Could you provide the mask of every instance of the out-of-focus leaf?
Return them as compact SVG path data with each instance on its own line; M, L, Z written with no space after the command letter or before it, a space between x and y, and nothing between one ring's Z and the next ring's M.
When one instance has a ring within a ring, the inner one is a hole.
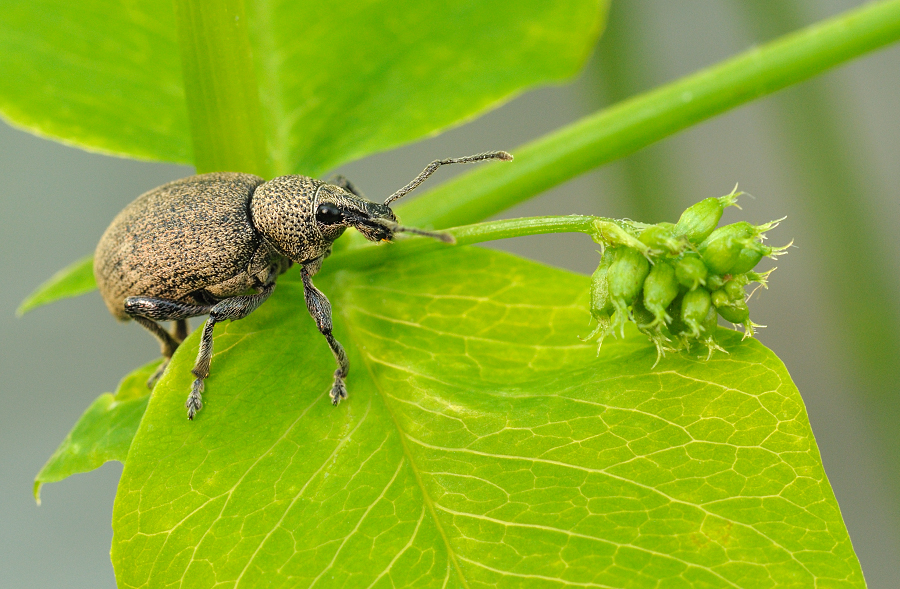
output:
M721 341L731 354L669 355L653 370L657 352L640 335L605 344L601 355L575 337L588 332L588 278L485 250L457 247L419 257L398 254L383 265L328 264L316 283L333 300L336 333L351 357L350 397L335 409L326 397L334 360L306 311L296 271L281 278L273 298L245 319L219 326L202 411L195 422L185 420L184 401L191 384L198 335L188 339L155 392L125 464L114 511L113 561L119 586L285 586L652 587L864 586L863 578L822 465L801 399L782 363L760 344L723 330Z
M459 2L418 2L413 0L264 2L247 0L245 8L269 154L276 174L299 172L316 175L345 161L420 138L479 114L523 89L574 75L584 62L602 26L607 0L577 0L561 3L526 0L501 5L471 0ZM0 110L13 124L86 148L144 158L184 162L191 161L191 142L172 2L161 1L112 3L90 0L74 3L57 0L2 3L3 20L0 24Z
M0 56L0 111L10 123L63 142L98 151L150 159L184 162L191 160L191 145L180 67L172 0L153 0L110 2L99 0L68 2L61 0L35 0L26 2L6 1L0 3Z
M41 285L21 303L15 313L20 316L29 311L60 299L78 296L96 289L96 284L93 273L93 256L90 255L73 263L59 271Z
M91 404L35 478L34 495L40 505L40 490L43 483L56 482L75 474L91 471L112 460L124 462L148 402L150 393L146 385L147 380L161 362L157 360L133 372L122 380L115 394L103 393Z

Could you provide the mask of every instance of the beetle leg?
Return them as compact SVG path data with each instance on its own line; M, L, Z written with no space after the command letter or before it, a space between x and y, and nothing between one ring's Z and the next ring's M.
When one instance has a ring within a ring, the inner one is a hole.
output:
M338 365L338 369L334 373L334 380L330 395L333 405L337 405L342 399L347 397L345 381L349 371L349 362L346 354L340 343L332 336L331 306L326 296L313 285L311 278L318 266L309 267L305 265L301 269L301 274L304 286L304 294L309 312L315 321L318 329L326 339Z
M328 180L328 184L337 186L358 197L365 199L365 197L361 191L348 179L342 175L334 175Z
M160 341L161 347L161 353L164 359L160 365L149 378L146 384L149 389L152 389L166 368L172 355L179 344L163 327L153 320L138 316L133 316L135 321L150 331Z
M185 339L188 334L188 325L186 319L179 319L175 320L173 329L172 334L173 338L180 343Z
M204 379L208 377L212 355L213 339L213 331L215 324L221 321L242 319L261 305L271 295L276 285L272 283L261 288L259 294L227 298L213 305L209 312L209 318L203 328L197 359L192 373L196 377L185 405L187 409L188 418L192 420L197 412L202 408L202 394L204 387Z
M171 357L186 334L186 318L208 313L212 306L189 305L172 301L150 297L127 297L124 303L124 311L138 323L150 331L160 341L162 354L164 361L151 376L146 383L151 390L166 368ZM167 332L157 321L176 321L174 333ZM183 332L180 325L184 325Z
M125 298L124 307L125 312L134 318L142 317L156 321L176 321L209 313L214 305L192 305L153 297L133 296Z

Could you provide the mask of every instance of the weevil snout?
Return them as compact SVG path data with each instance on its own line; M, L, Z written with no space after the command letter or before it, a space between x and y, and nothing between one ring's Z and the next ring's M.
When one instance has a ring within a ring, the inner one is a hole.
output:
M395 215L389 207L378 203L361 200L362 210L359 214L349 210L345 214L348 221L370 241L392 241L395 232L399 226Z

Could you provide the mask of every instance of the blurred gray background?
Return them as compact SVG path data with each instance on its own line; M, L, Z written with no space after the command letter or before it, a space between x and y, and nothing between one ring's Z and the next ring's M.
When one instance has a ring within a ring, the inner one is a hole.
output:
M765 291L750 303L754 320L767 326L758 337L784 360L804 398L823 459L870 588L897 587L900 576L900 476L898 469L900 398L900 308L896 294L900 285L900 65L900 46L894 46L813 80L717 118L545 194L503 216L580 213L632 218L647 222L674 221L681 210L699 199L728 193L736 182L755 198L742 198L743 213L729 209L724 220L766 221L787 215L789 220L771 234L770 244L796 243ZM192 174L188 167L138 162L90 154L35 137L0 124L2 294L0 305L3 353L0 357L0 587L114 587L109 557L111 509L121 466L116 463L44 488L41 508L31 499L32 479L86 407L100 393L113 390L121 376L158 355L158 344L138 326L116 324L96 293L41 308L21 318L13 317L17 303L54 272L91 251L113 215L138 194L172 179ZM473 123L420 143L340 168L369 196L387 195L413 177L431 159L494 149L509 149L612 102L702 68L773 37L860 4L847 0L680 1L634 0L613 4L608 30L586 71L570 86L532 91ZM589 274L598 263L594 245L580 234L521 238L495 245L546 263ZM459 171L441 170L436 181Z

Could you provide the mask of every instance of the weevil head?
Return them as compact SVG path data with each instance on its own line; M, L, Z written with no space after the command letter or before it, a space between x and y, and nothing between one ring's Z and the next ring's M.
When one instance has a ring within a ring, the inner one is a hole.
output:
M315 209L316 221L322 225L332 224L342 226L341 231L348 226L355 228L370 241L392 241L396 230L398 226L396 217L391 209L387 206L352 195L337 187L329 187L337 190L320 190Z
M342 188L304 176L293 175L279 177L264 183L255 190L250 203L250 216L255 228L282 254L299 263L303 263L322 257L334 241L349 227L354 227L371 241L392 240L398 226L396 217L388 206L372 202L350 193Z

